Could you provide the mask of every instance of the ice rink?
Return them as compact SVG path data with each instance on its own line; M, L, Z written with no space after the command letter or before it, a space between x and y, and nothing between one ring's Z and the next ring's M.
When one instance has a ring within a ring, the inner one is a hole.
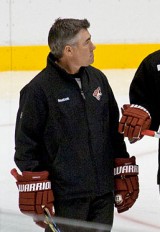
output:
M10 174L10 170L15 166L13 159L14 151L14 134L16 114L18 108L19 94L20 89L31 79L33 78L38 71L33 72L0 72L0 107L1 111L0 116L0 155L1 159L0 166L0 229L1 232L33 232L31 231L37 232L44 231L33 223L31 218L24 216L19 212L18 205L18 193L15 181ZM139 197L134 206L127 212L120 214L115 213L114 223L112 231L115 232L130 232L134 231L141 232L153 232L160 231L160 221L159 217L160 213L160 196L158 187L156 183L158 162L158 140L155 138L144 137L141 141L131 145L126 141L129 153L136 156L140 171L139 177L140 185L140 190ZM130 70L126 69L121 70L102 70L106 75L112 88L120 108L124 103L128 103L128 90L130 82L135 72L134 68Z

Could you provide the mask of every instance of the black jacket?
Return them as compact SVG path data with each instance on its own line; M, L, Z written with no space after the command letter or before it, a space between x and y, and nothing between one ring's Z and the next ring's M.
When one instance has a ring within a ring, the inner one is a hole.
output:
M15 157L15 161L20 170L38 171L47 170L49 171L54 193L57 198L69 198L100 195L112 191L114 186L113 175L113 162L115 157L128 157L125 144L122 136L118 132L119 111L111 89L106 78L102 72L90 66L80 69L79 73L74 75L68 74L54 63L54 57L50 53L48 57L47 67L43 70L28 84L21 90L20 97L20 104L17 116L15 139L16 148ZM79 87L74 77L80 77L85 98L83 98ZM96 91L99 86L101 97L97 98Z
M132 104L136 104L140 105L144 107L149 111L151 115L152 121L150 129L155 130L157 131L160 124L160 50L157 51L149 55L143 60L138 68L132 81L130 87L130 101ZM159 169L157 180L158 180L158 184L160 184L160 171ZM159 158L160 156L160 151L159 153Z

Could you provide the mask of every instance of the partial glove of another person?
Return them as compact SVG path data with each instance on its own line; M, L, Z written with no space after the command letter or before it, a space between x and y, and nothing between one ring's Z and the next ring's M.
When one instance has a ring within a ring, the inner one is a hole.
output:
M18 174L17 170L12 168L11 173L15 178L18 181L16 182L19 192L19 208L21 212L30 216L32 216L36 224L44 228L48 225L44 222L44 207L46 207L49 211L52 216L54 215L53 208L53 204L54 198L53 193L51 189L51 183L48 179L48 175L49 175L47 171L37 172L32 172L26 171L22 172L22 175Z
M122 116L119 123L119 129L118 129L121 134L124 134L124 137L128 137L128 138L131 144L142 138L141 132L144 130L149 129L151 122L151 117L149 113L145 108L138 105L133 105L135 104L129 105L131 104L124 104L122 110Z
M139 184L138 173L139 173L138 169L138 165L136 165L136 159L133 155L131 158L116 158L115 161L114 175L115 187L115 191L114 189L115 195L115 206L117 209L118 213L121 213L127 210L132 207L138 197L139 193Z

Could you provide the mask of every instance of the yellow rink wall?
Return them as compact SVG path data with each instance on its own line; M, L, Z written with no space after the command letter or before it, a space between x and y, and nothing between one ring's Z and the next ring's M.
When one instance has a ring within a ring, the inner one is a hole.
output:
M95 57L95 61L93 65L94 66L100 69L114 69L133 68L137 68L141 61L145 57L152 52L160 49L160 44L96 44ZM39 70L43 69L46 65L46 58L48 54L49 50L48 46L42 46L0 46L0 71L8 71L12 70L17 71L24 71Z

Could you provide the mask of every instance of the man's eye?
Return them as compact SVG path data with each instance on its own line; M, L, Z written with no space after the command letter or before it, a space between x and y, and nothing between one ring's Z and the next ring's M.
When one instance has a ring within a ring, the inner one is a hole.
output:
M89 44L90 42L90 40L88 40L87 39L86 44Z

